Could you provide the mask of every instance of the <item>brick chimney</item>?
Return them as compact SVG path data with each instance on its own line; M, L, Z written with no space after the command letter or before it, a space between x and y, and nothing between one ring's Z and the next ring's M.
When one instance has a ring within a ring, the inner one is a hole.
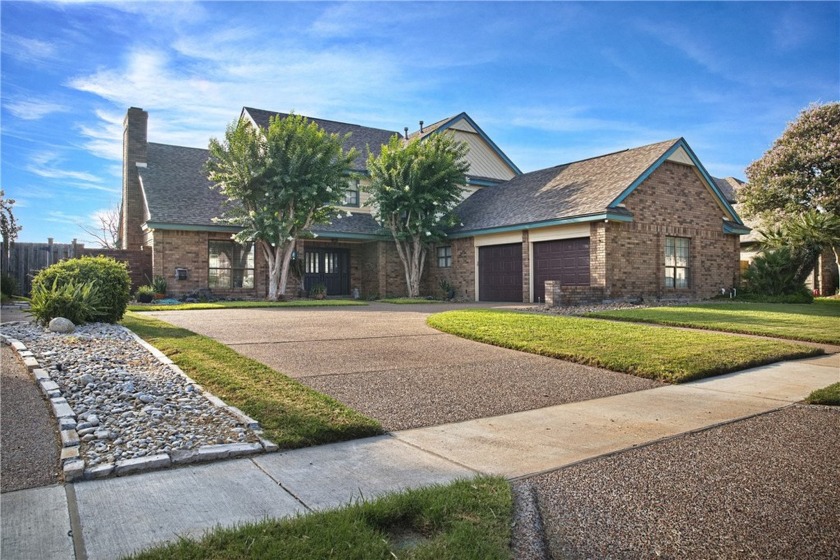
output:
M124 122L123 149L123 171L121 221L120 227L122 248L132 250L140 249L144 244L144 236L142 230L142 225L144 217L143 200L137 168L137 163L147 163L147 131L148 113L141 108L131 107L127 112Z

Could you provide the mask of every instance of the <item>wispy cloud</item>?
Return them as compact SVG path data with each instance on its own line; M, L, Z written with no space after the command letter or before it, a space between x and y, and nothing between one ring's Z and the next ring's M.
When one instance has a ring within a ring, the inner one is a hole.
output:
M64 186L68 186L82 190L94 190L115 193L120 192L118 188L105 184L103 178L85 171L78 171L65 168L65 161L59 154L52 152L42 152L33 156L26 168L27 171L39 177L52 180L61 181Z
M51 59L55 57L57 53L57 49L56 45L50 42L38 39L30 38L14 34L2 32L2 52L20 61L28 63L37 63Z
M4 103L5 107L16 117L26 120L38 120L50 114L60 112L65 112L69 110L68 106L48 100L40 99L18 99L14 100L10 100Z

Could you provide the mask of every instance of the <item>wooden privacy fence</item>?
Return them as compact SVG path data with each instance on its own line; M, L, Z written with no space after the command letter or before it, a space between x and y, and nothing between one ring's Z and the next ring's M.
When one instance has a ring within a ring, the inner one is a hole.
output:
M31 291L32 278L41 270L61 260L86 256L105 256L126 263L132 283L132 290L141 285L149 283L152 277L151 250L123 250L92 248L86 248L75 240L69 244L54 243L51 237L47 243L12 243L11 251L7 252L4 245L0 259L0 268L16 281L20 293L28 296Z

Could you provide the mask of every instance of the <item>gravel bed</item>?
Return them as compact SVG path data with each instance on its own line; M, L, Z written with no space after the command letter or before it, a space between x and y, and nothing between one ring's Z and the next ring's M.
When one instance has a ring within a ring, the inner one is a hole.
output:
M683 558L840 559L840 457L840 408L797 406L596 460L529 479L536 489L551 552L554 558Z
M0 376L0 455L0 492L5 492L51 485L59 482L61 469L59 461L59 440L58 427L48 404L26 368L18 359L14 351L5 345L0 345L0 353L2 357L2 372Z
M186 378L159 361L121 326L97 323L77 327L74 333L68 335L52 333L32 323L5 323L0 326L0 333L24 343L58 386L76 415L77 423L75 428L81 441L80 454L88 467L183 450L194 450L201 446L230 443L259 443L258 436L225 410L214 405Z

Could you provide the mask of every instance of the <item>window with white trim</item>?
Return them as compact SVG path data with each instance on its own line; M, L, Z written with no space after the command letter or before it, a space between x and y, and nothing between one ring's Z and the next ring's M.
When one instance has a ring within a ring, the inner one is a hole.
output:
M665 288L689 288L689 255L690 239L681 237L665 237Z
M356 207L360 207L360 184L358 180L353 180L345 191L344 206Z

